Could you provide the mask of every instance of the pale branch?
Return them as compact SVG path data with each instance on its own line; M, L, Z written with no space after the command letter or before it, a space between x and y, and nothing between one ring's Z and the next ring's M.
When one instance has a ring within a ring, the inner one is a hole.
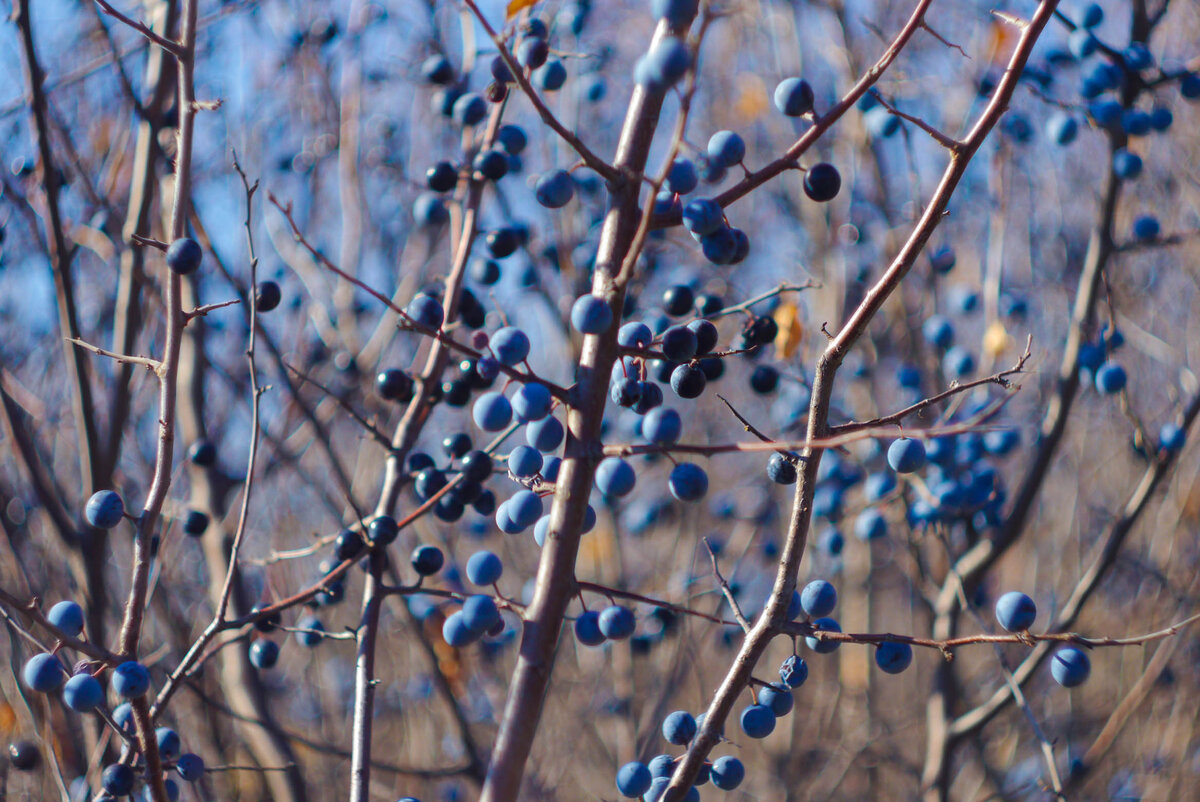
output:
M682 614L698 618L714 623L729 626L737 625L736 621L726 619L722 617L701 612L694 609L642 594L587 581L577 581L577 586L580 591L586 591L613 598L621 598L650 605L656 606Z
M94 0L94 2L102 8L104 12L118 21L136 31L151 42L169 52L179 60L190 56L192 48L163 36L154 31L151 27L120 12L105 0Z
M1016 88L1019 78L1040 34L1051 17L1058 0L1043 0L1013 49L1004 72L992 96L963 141L961 149L951 152L939 183L915 227L885 271L837 333L831 337L814 373L806 440L814 441L827 436L834 381L842 361L907 275L943 217L949 203L970 162L1001 117ZM802 466L774 586L765 608L749 634L744 638L738 653L706 712L704 722L675 771L665 797L666 802L678 802L691 786L709 752L717 744L722 727L775 633L774 627L784 622L808 539L813 499L822 450L813 448L803 453L808 459ZM903 31L884 58L834 110L840 115L872 84L922 22L930 2L919 2ZM775 172L762 178L750 177L719 197L731 201L783 169L782 163ZM792 148L801 152L824 131L821 118Z
M713 548L708 538L704 537L702 541L709 555L714 576L733 613L738 624L744 632L749 633L752 627L743 613L737 600L731 588L720 571L716 552Z
M141 365L157 375L161 375L162 363L150 357L145 357L119 354L86 342L80 339L67 337L65 340L83 349L114 360L120 363L135 365Z
M377 442L387 450L392 450L391 441L387 434L383 432L363 417L347 402L343 398L297 368L285 362L284 366L294 374L302 381L317 388L330 398L336 402L341 409L351 416L354 421Z
M926 133L939 144L951 152L957 152L962 146L959 141L945 134L929 123L918 117L901 111L894 105L888 101L878 92L873 92L873 96L879 104L883 106L891 114L915 125Z
M838 434L842 434L894 424L898 424L905 418L962 392L988 384L996 384L1007 390L1013 389L1008 377L1023 373L1025 365L1031 356L1032 334L1027 339L1025 350L1012 367L984 377L960 384L955 383L948 389L938 394L911 405L895 413L863 422L854 422L831 426L830 431Z
M275 196L268 192L268 199L286 218L296 242L306 249L319 264L364 291L383 304L391 311L399 316L408 328L474 360L481 358L484 354L455 340L444 329L450 325L449 317L442 329L435 330L425 327L414 320L388 297L340 268L309 243L302 233L294 219L290 205L282 204ZM537 382L545 385L554 397L561 401L567 401L568 390L555 383L526 372L518 370L498 362L499 371L510 378L522 383Z
M500 56L522 92L528 99L543 122L569 145L580 157L584 163L607 181L619 180L619 174L615 168L596 155L582 140L579 136L565 127L548 107L531 84L523 68L519 65L502 38L486 19L474 0L463 0L467 6L496 46Z

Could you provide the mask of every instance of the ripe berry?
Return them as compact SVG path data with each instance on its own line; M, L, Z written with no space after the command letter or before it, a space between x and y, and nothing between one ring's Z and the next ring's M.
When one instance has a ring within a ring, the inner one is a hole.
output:
M117 695L127 699L132 699L144 695L149 688L150 680L149 674L145 666L135 661L127 661L117 666L112 673L111 686Z
M825 580L815 580L805 586L800 595L800 603L805 614L813 618L822 618L830 615L836 607L837 601L837 592L833 585Z
M392 516L386 515L378 515L368 525L367 534L368 538L373 545L387 545L394 541L398 535L399 529L398 524Z
M793 654L785 659L779 669L779 675L782 683L788 687L794 689L802 686L808 677L808 667L804 660Z
M80 673L72 677L67 681L63 690L63 700L66 705L77 712L88 713L103 704L104 698L104 689L98 680L89 673Z
M1090 673L1090 660L1086 653L1075 647L1064 647L1056 652L1052 659L1051 672L1054 680L1064 687L1075 687L1085 682Z
M696 501L704 497L708 491L709 483L708 475L701 467L691 463L679 463L671 471L668 484L670 491L674 497L682 501Z
M687 399L699 397L704 391L707 381L704 371L699 367L690 365L680 365L672 371L670 381L672 389L679 397Z
M22 677L27 687L37 692L46 693L56 690L62 685L65 679L65 672L62 664L57 657L47 653L36 654L26 662L23 668Z
M530 342L526 334L516 327L506 326L495 332L490 338L489 346L499 361L506 366L513 367L524 361L530 352Z
M1016 591L1012 591L1002 595L997 601L995 608L996 618L1001 627L1010 632L1018 632L1028 630L1033 624L1036 618L1036 605L1030 597L1023 593Z
M710 160L725 167L729 167L741 163L745 157L746 150L744 140L735 132L726 130L717 132L710 137L707 148L707 153Z
M490 392L482 395L476 400L472 410L472 416L475 423L481 430L492 432L497 432L508 426L512 419L513 412L511 404L501 392Z
M574 186L570 175L564 170L559 169L544 174L538 178L535 184L535 196L539 204L549 208L562 208L570 202L574 195Z
M809 198L818 202L828 202L838 195L841 187L841 178L839 173L833 165L826 163L819 163L808 169L803 182L804 191Z
M215 464L217 460L217 451L215 445L208 441L201 439L192 443L188 450L188 459L194 464L200 467L209 467Z
M767 468L767 476L773 482L783 485L791 485L797 481L797 469L790 459L775 451L769 458Z
M499 557L489 551L480 551L473 554L469 559L466 565L466 576L472 584L483 586L491 585L498 581L503 572L503 565Z
M611 327L613 320L612 310L608 303L602 299L590 294L581 296L576 300L572 307L570 316L572 325L578 332L585 334L602 334Z
M922 441L908 438L903 438L893 442L889 447L887 457L888 463L896 473L912 473L921 469L926 464L926 451Z
M661 348L667 359L676 362L687 362L695 356L699 344L695 333L685 326L674 326L663 332L661 340Z
M595 475L595 485L602 494L613 497L621 497L632 491L636 483L636 474L632 466L622 458L616 457L607 457L599 463Z
M413 379L401 370L392 368L381 371L376 378L376 390L381 397L387 400L403 403L411 401L414 396L415 387Z
M606 638L599 626L599 611L586 611L576 619L573 627L576 638L580 643L586 646L598 646L605 642Z
M272 311L277 308L282 298L281 290L279 286L275 281L267 280L258 282L255 292L255 308L258 313L266 313Z
M901 674L911 663L913 655L912 648L909 644L889 641L885 641L878 646L875 653L875 661L878 667L887 674Z
M743 731L748 737L759 739L767 737L775 729L776 717L766 705L756 704L748 707L741 713L740 724Z
M118 763L107 765L102 774L102 785L105 791L116 797L128 796L132 793L136 778L135 772L131 767Z
M822 654L832 653L838 649L841 641L821 639L813 636L807 636L805 640L807 647L814 652ZM823 617L812 622L816 631L841 632L841 628L837 621L831 618Z
M680 437L682 428L682 421L678 412L672 409L660 407L647 412L642 424L642 434L649 442L666 446L674 445Z
M91 496L85 506L84 515L88 524L99 529L110 529L116 526L124 516L124 504L120 495L111 490L101 490Z
M486 101L479 94L467 92L463 94L453 101L450 115L457 124L463 127L473 126L483 121L487 115L488 109Z
M682 746L686 745L695 737L697 730L697 725L693 716L686 711L676 711L666 715L661 728L664 739L672 744Z
M714 786L725 791L735 790L741 783L745 776L745 768L741 761L735 757L727 755L716 759L711 767L710 774Z
M565 84L567 73L565 67L559 59L548 59L545 64L536 70L533 75L533 82L544 91L557 91Z
M185 237L172 241L166 252L166 263L171 270L180 275L187 275L193 272L200 266L203 255L200 245L193 239Z
M812 87L804 80L793 77L784 80L778 84L774 94L774 102L777 109L788 117L798 117L813 111L814 93Z
M644 764L635 761L624 764L618 771L616 777L616 786L620 794L625 797L632 798L638 798L649 789L653 779L648 768Z
M662 303L664 311L669 315L677 317L689 314L692 310L694 303L694 295L690 287L686 285L676 285L667 289L662 296Z
M279 646L274 641L266 640L258 640L253 643L249 652L249 659L253 667L264 670L272 668L277 664L279 653Z
M36 744L30 741L21 740L11 743L8 748L8 757L13 768L19 771L31 771L37 767L40 762L41 755Z
M84 613L80 605L73 601L60 601L52 606L47 613L47 619L52 624L62 630L71 637L77 637L82 633L84 626Z
M198 780L203 776L205 769L204 760L197 755L192 753L186 753L179 756L176 762L176 771L182 779L188 782L194 782Z
M421 70L422 75L428 83L444 85L451 83L455 77L455 70L447 58L441 55L434 55L429 57L422 63Z

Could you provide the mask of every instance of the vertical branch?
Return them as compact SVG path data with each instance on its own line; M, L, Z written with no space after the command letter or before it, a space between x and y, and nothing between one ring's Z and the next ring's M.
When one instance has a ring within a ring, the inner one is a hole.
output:
M66 340L80 338L74 283L70 273L73 251L68 245L61 215L59 174L51 149L47 102L44 87L44 73L38 61L33 35L29 0L16 0L12 15L19 31L32 119L33 135L38 151L38 179L45 192L47 234L46 239L55 285L59 328L65 335L63 341L64 355L71 381L81 486L86 494L92 492L99 459L95 434L95 413L87 355Z
M1056 8L1058 0L1043 0L1022 31L996 91L965 139L950 151L949 164L917 225L888 268L830 342L818 362L813 381L807 435L809 441L818 441L828 433L828 420L835 376L842 362L891 294L899 287L945 213L948 203L976 152L1005 111L1033 46ZM795 499L774 587L764 610L747 637L705 715L704 724L677 767L664 800L672 802L683 798L712 748L718 743L726 720L736 700L750 680L753 669L785 618L809 532L813 496L822 449L809 447L803 452L806 459L795 492Z
M581 528L594 475L593 448L598 441L611 369L618 355L615 323L605 335L586 335L575 378L574 397L567 416L566 443L551 510L549 529L541 554L533 598L525 613L520 649L480 802L511 802L519 797L520 785L540 719L566 609L575 588L575 567ZM663 93L638 85L631 98L618 145L615 167L624 178L610 186L610 202L601 233L592 292L610 305L614 321L620 321L628 278L619 276L621 264L630 260L630 247L642 218L638 206L641 180L662 109ZM655 32L655 42L670 32L664 23Z

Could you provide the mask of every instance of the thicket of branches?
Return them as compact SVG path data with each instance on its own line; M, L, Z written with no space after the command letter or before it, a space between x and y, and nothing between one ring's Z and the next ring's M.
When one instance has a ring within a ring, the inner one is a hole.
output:
M105 799L126 789L145 799L385 800L846 799L1185 798L1195 780L1197 578L1200 465L1191 432L1200 409L1197 244L1200 10L1188 3L916 2L692 3L325 3L13 0L0 34L0 66L12 79L0 100L0 323L0 610L5 626L0 728L10 752L0 771L0 799Z

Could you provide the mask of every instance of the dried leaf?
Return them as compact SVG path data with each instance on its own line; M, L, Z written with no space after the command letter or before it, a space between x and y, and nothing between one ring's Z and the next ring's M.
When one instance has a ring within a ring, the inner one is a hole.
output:
M776 352L780 358L785 360L790 359L803 341L804 331L798 308L794 303L782 303L775 311L773 317L778 327L778 331L775 341Z
M539 0L510 0L506 7L506 21L510 20L517 15L521 10L534 6Z
M997 320L990 324L985 333L983 340L983 346L985 353L992 357L997 357L1010 347L1012 339L1001 322Z

